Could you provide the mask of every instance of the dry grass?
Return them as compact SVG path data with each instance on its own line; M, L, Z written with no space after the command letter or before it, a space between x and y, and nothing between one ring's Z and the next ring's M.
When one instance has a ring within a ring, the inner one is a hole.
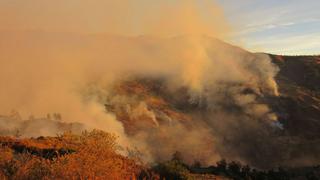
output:
M134 179L141 172L141 166L137 164L135 160L122 156L117 153L118 147L116 143L116 138L114 135L100 131L95 130L91 132L84 132L81 136L77 136L67 133L59 137L55 138L27 139L17 141L12 144L19 143L25 145L26 149L31 147L41 149L50 147L53 148L62 147L66 149L72 148L73 152L63 155L59 155L52 159L47 159L39 154L31 154L27 152L19 153L15 152L14 145L8 145L8 138L6 138L7 142L1 141L0 156L0 179L83 179L113 179L117 180L130 179Z

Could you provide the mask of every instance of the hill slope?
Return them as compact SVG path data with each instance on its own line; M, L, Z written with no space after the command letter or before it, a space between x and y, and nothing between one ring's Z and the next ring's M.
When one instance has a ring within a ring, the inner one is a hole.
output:
M21 107L25 113L48 113L39 111L56 109L70 118L75 117L70 122L80 119L82 123L93 124L98 118L106 130L115 121L130 145L139 148L145 162L162 162L170 159L173 153L177 151L181 152L186 163L191 164L198 161L205 165L209 165L221 159L234 160L260 168L271 168L279 166L308 166L320 163L319 151L320 147L319 98L319 57L290 57L251 53L242 49L212 38L203 36L184 36L169 38L140 37L96 36L75 36L35 32L25 34L3 34L0 49L4 64L1 68L1 82L6 82L6 88L1 89L1 102L5 110L14 107ZM1 131L13 136L23 132L23 136L45 135L52 135L67 130L82 131L86 126L76 123L59 122L48 117L17 122L18 117L0 117ZM47 127L53 127L54 132L47 134L52 129ZM24 52L18 56L17 50ZM23 58L28 63L21 63Z

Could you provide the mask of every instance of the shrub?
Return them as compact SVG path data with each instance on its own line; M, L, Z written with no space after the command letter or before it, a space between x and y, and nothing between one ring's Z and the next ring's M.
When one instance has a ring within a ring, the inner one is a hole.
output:
M73 148L72 153L67 153L63 155L59 155L52 159L47 159L39 154L33 155L29 153L18 153L14 154L10 148L0 148L0 164L1 168L0 175L0 179L83 179L132 179L138 176L142 168L133 160L118 154L117 152L118 148L116 141L116 136L102 131L94 130L90 132L85 132L80 136L76 136L69 133L66 133L54 139L48 138L41 138L41 143L39 144L40 140L30 139L24 143L33 145L32 149L43 147L45 147L49 144L54 147L61 147L66 149Z

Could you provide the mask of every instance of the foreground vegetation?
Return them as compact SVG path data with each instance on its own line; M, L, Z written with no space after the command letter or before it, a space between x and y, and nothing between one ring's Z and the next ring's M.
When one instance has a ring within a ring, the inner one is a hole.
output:
M28 139L16 140L12 138L1 138L0 161L0 179L131 179L137 176L143 168L137 164L135 160L122 156L117 153L116 136L100 131L95 130L91 132L85 132L80 136L73 135L67 133L55 138L48 138Z
M178 152L174 154L172 159L149 167L143 166L138 157L132 156L124 156L119 153L121 149L116 142L116 136L102 131L95 130L90 132L85 132L80 135L74 135L69 132L57 137L43 137L27 139L22 139L10 137L0 137L0 180L13 179L21 180L28 179L32 180L43 179L109 179L113 180L134 179L148 179L152 180L163 179L226 179L271 180L302 179L313 180L320 179L320 166L291 169L278 168L273 170L264 171L245 166L237 162L231 162L229 163L224 160L219 161L216 165L208 167L202 167L200 163L194 163L194 165L188 165L184 163L182 157Z
M152 169L159 174L161 179L186 179L184 180L193 179L224 179L247 180L306 180L316 180L320 179L320 166L297 168L279 168L268 170L259 170L251 167L247 165L243 165L238 162L229 162L229 163L224 160L219 161L215 166L205 167L201 167L200 164L196 163L194 165L190 166L184 163L181 160L173 158L172 160L159 164Z

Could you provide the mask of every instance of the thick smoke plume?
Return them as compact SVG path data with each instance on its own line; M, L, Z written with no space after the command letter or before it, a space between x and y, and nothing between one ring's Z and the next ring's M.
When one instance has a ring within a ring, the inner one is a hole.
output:
M225 156L247 162L245 148L239 148L240 152L222 146L227 141L236 141L233 133L227 134L230 129L241 131L241 126L250 137L250 131L254 132L258 129L263 129L259 122L273 126L276 122L277 118L265 103L257 100L267 96L278 96L277 85L274 80L277 70L267 55L249 53L239 48L228 45L216 39L225 39L231 31L223 16L223 12L220 7L209 1L203 1L199 4L194 1L162 1L154 4L143 1L73 1L47 1L33 0L29 3L37 6L30 9L22 2L15 4L3 4L2 9L7 8L7 15L0 18L0 23L4 25L0 35L0 114L8 114L13 108L25 119L31 115L48 118L47 113L60 113L64 122L77 122L85 125L87 129L97 128L118 134L122 145L140 148L148 162L168 159L176 151L181 151L189 163L195 160L211 163ZM172 102L199 106L198 111L188 112L193 121L185 123L150 109L146 102L115 93L112 89L117 82L134 77L163 79L168 94L174 94L185 87L188 97ZM105 109L105 103L112 103L117 106L126 107L131 119L150 119L155 130L143 125L133 134L128 133L121 120L117 118L116 113ZM34 131L28 130L24 136L47 135L56 135L51 129L60 129L44 127L51 124L39 125L35 120ZM164 125L158 122L157 116L171 123ZM19 125L10 124L11 130ZM7 126L5 122L0 127Z

